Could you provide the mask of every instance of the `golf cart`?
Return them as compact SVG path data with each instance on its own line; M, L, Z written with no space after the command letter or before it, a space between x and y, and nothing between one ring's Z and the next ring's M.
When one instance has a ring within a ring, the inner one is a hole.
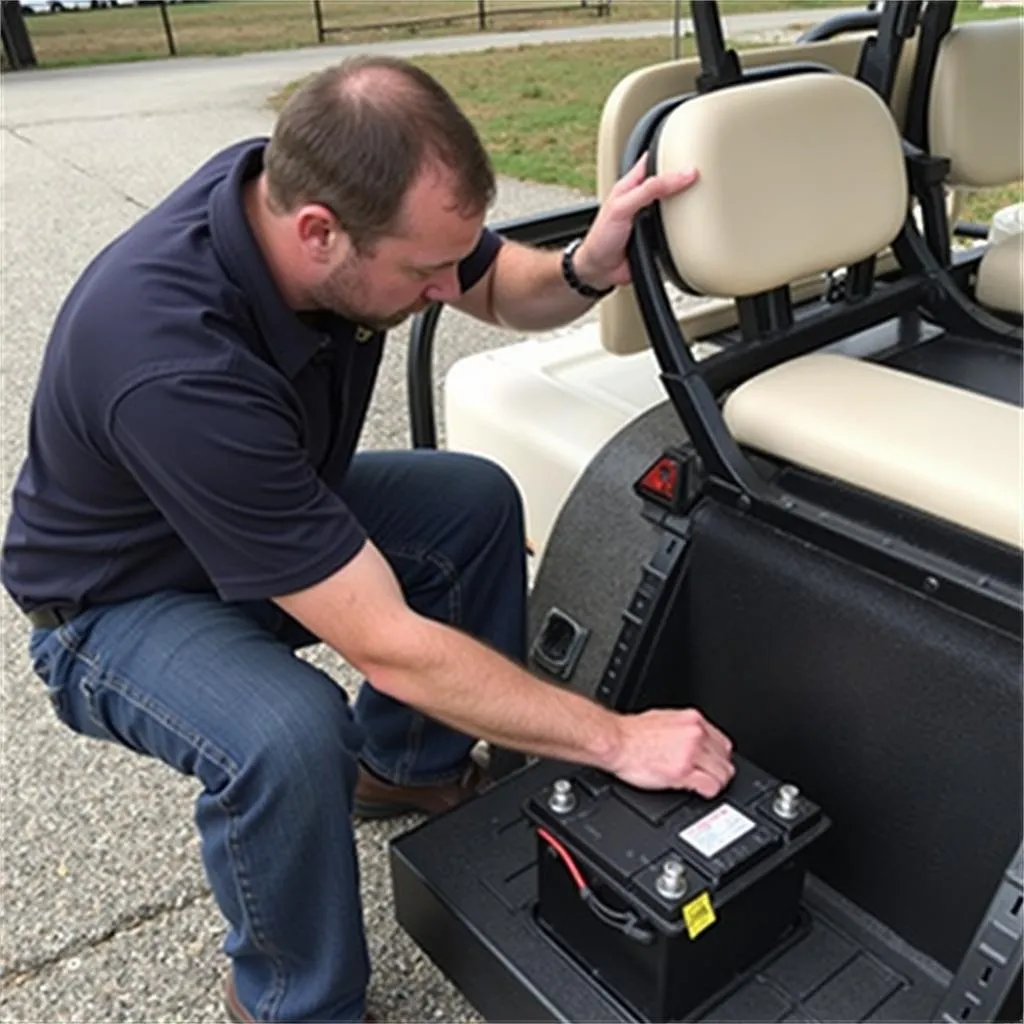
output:
M569 338L561 363L516 353L472 357L448 376L448 441L502 461L521 485L540 559L530 601L530 669L622 711L696 705L735 740L738 775L718 798L636 790L594 770L494 753L503 778L484 794L394 840L390 851L398 921L488 1020L674 1020L971 1021L1021 1019L1022 884L1021 237L963 248L951 244L949 188L997 186L1023 178L1021 19L952 25L955 4L903 2L832 20L797 45L736 53L725 46L716 3L691 5L699 56L639 70L620 83L604 107L598 146L599 193L646 152L650 168L700 168L699 185L646 211L629 242L633 284L608 297L589 336ZM441 310L419 317L409 351L414 442L435 443L429 358ZM510 236L556 246L582 234L595 212L590 204L502 227Z

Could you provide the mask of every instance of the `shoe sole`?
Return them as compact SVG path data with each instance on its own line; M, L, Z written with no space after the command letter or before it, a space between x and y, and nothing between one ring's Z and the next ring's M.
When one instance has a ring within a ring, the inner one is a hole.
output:
M404 805L389 803L372 803L356 800L353 806L353 817L365 820L380 820L397 817L411 813L428 813L411 804Z

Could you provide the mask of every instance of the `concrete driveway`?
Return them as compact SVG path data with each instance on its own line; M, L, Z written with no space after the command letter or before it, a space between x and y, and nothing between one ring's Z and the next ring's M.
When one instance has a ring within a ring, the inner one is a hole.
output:
M219 950L224 928L202 874L192 821L193 781L108 745L77 738L57 724L25 656L27 625L5 596L1 597L3 666L0 714L0 824L2 828L2 916L0 920L0 1017L4 1022L221 1021L220 986L227 963ZM24 450L28 405L48 329L67 289L95 252L140 216L212 152L236 139L268 132L272 122L266 98L289 80L336 61L354 47L324 48L218 59L197 59L7 75L2 88L2 463L3 509ZM399 930L393 920L386 854L387 840L414 820L359 826L367 926L375 970L370 1007L383 1020L477 1020L472 1009ZM404 376L405 332L394 333L363 442L369 448L408 446ZM503 179L495 218L551 209L585 198L566 190L532 186ZM449 314L438 356L438 380L453 359L512 338ZM363 47L404 54L521 44L522 33ZM733 32L763 32L793 24L794 14L734 18ZM669 34L671 22L609 27L619 36ZM537 32L534 39L557 41L608 32L603 28ZM345 668L322 649L312 655L351 687ZM798 20L813 21L821 12L801 11Z

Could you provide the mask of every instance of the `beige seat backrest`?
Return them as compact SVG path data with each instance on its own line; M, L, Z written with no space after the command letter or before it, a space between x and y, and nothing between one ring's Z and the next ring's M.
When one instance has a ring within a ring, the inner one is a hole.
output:
M623 78L609 95L602 112L597 142L597 192L604 199L620 175L621 160L630 135L640 118L652 107L664 99L694 91L701 66L697 58L686 58L640 69ZM849 77L855 73L866 33L856 33L821 42L739 51L742 64L748 68L798 61L817 62ZM644 349L649 343L633 290L622 286L600 304L599 313L602 346L609 352L627 354ZM706 303L686 319L687 338L694 339L728 328L736 323L735 305L730 301ZM916 38L904 45L899 69L894 85L891 107L898 122L903 124L916 50ZM803 281L794 291L794 299L810 298L824 290L822 281Z
M900 133L886 105L872 89L851 77L822 73L793 76L719 90L679 105L664 121L654 154L658 171L700 166L702 177L693 188L659 203L669 257L680 277L696 292L721 297L749 296L864 259L886 248L901 230L907 214L908 192Z
M1024 179L1024 18L1012 18L997 21L970 23L954 27L939 46L929 99L928 120L929 150L951 160L947 183L957 189L981 189L1009 184ZM1020 314L1024 305L1021 238L1007 238L984 254L978 270L975 294L981 304L997 310Z
M1024 179L1024 18L1012 18L987 22L981 21L955 26L940 44L929 97L928 122L928 146L930 153L950 159L949 185L962 188L984 188L1008 184Z

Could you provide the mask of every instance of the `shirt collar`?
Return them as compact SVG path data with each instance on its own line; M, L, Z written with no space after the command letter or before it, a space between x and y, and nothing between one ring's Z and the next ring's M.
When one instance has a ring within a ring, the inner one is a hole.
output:
M324 345L325 335L307 324L287 305L266 263L246 215L243 196L243 187L261 173L266 140L260 139L241 144L229 174L212 189L209 204L211 235L217 256L233 281L240 286L252 308L261 334L273 361L288 379L293 379ZM331 339L354 335L356 325L340 317L332 317Z

